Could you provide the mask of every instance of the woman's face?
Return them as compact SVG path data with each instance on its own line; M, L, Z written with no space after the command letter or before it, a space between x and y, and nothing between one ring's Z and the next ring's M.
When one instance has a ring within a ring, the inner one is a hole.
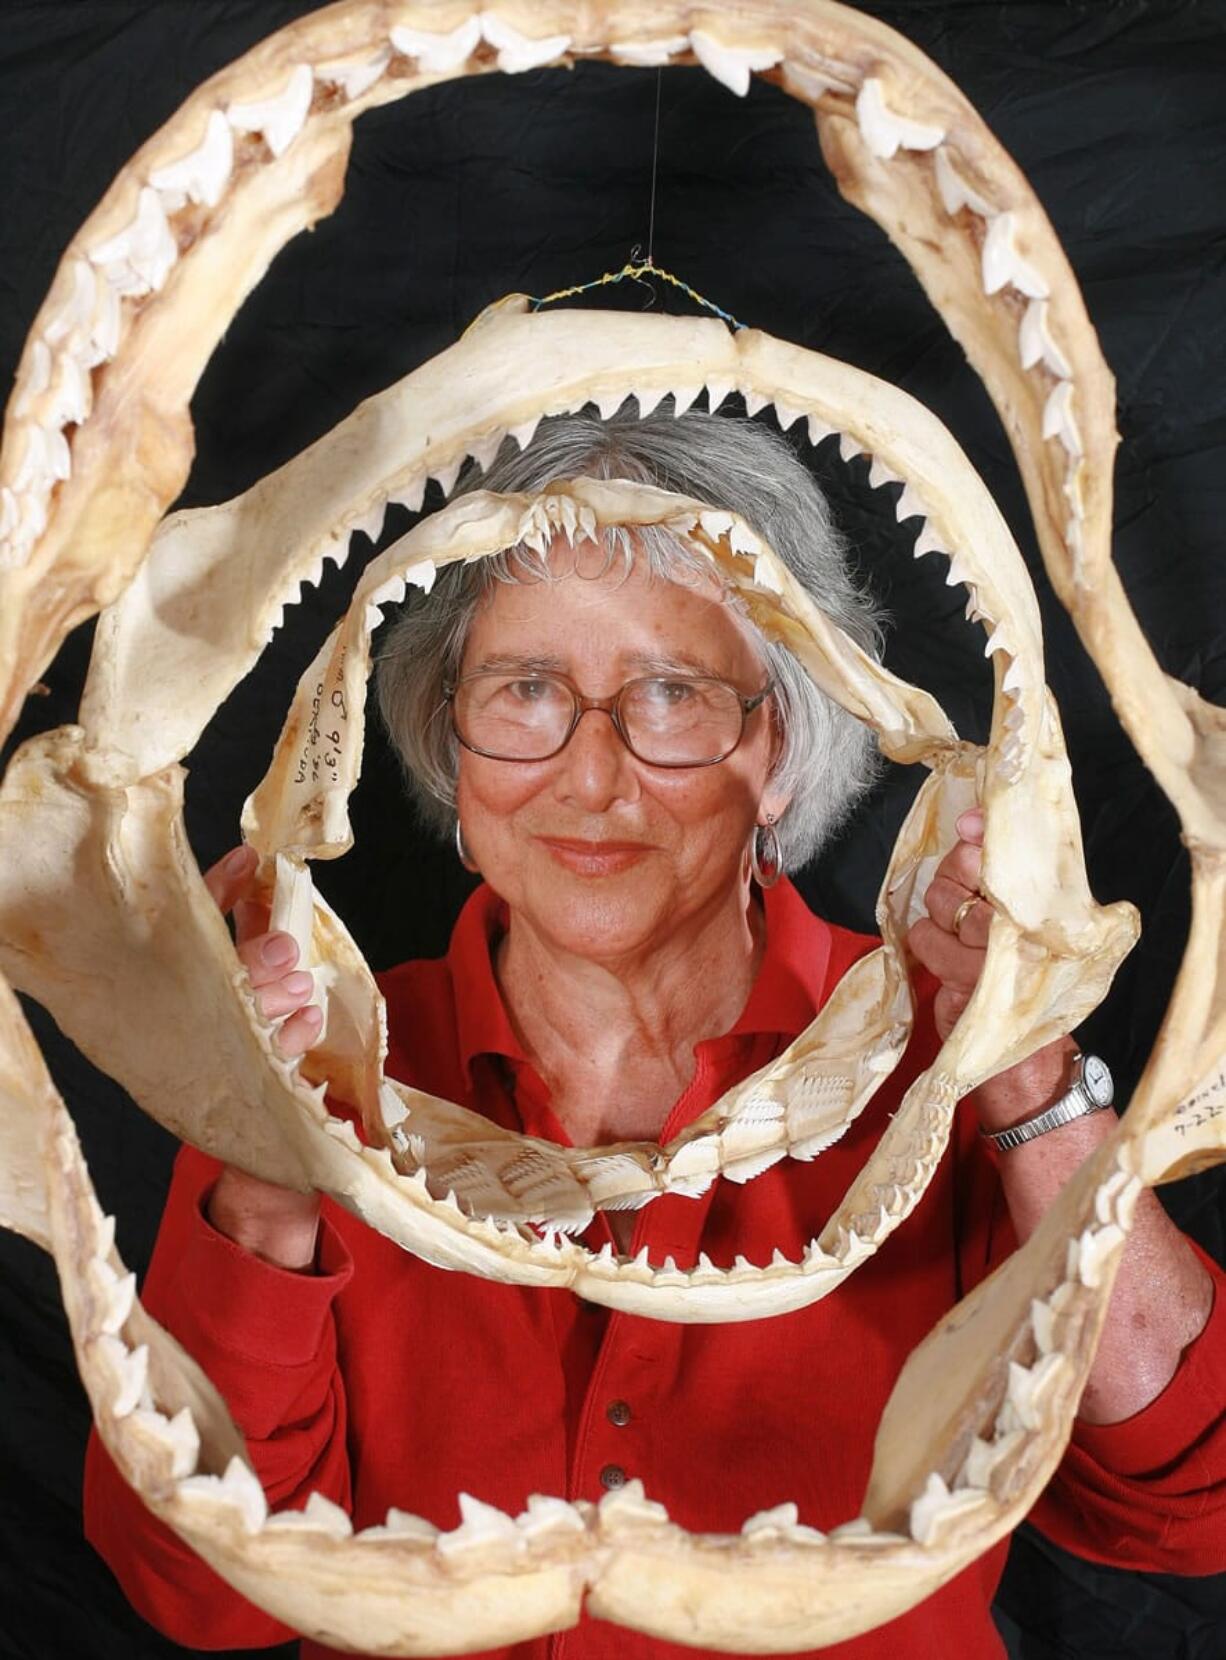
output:
M458 805L465 843L486 881L554 947L594 960L616 960L654 950L686 923L714 916L721 906L743 902L747 845L755 823L768 812L779 816L787 800L766 788L776 741L769 699L749 716L740 746L719 765L678 769L655 768L634 758L603 711L585 712L565 749L546 762L500 762L460 748ZM604 553L590 546L550 550L557 581L497 584L474 618L463 656L461 675L487 669L559 672L590 698L612 696L627 680L646 675L705 675L724 680L748 696L760 691L768 677L743 623L721 599L714 583L683 586L652 576L640 559L626 577L621 564L601 577L573 573L600 568Z

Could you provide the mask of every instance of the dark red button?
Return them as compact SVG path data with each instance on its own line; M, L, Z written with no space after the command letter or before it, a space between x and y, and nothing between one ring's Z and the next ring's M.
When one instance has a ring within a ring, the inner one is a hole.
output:
M624 1468L615 1464L608 1464L602 1468L599 1478L602 1486L609 1491L615 1491L625 1486L628 1478Z
M632 1417L631 1409L626 1401L618 1399L608 1403L606 1410L606 1415L610 1423L616 1426L621 1427L629 1423Z

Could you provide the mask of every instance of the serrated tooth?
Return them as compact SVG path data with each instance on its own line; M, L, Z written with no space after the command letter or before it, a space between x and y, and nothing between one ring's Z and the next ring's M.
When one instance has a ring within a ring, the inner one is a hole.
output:
M636 1269L650 1269L648 1246L643 1245L632 1260L631 1266Z
M629 395L623 390L614 389L598 395L595 400L601 419L606 422L616 413Z
M808 439L811 446L815 447L832 435L837 430L811 413L807 418Z
M752 417L766 408L770 400L762 393L756 389L743 392L746 414Z
M1045 402L1042 421L1042 435L1044 439L1058 438L1070 456L1076 458L1082 455L1083 449L1079 430L1073 410L1073 382L1069 380L1060 380L1053 386Z
M526 449L531 442L541 419L541 415L536 415L527 420L509 428L508 436L517 443L521 450Z
M317 64L315 68L316 78L341 86L350 101L359 98L379 81L388 66L391 55L389 48L385 47L365 62L354 63L341 60Z
M791 1270L795 1265L782 1251L779 1247L775 1247L772 1254L770 1267Z
M354 1536L357 1542L397 1539L411 1540L422 1545L433 1546L439 1535L439 1530L425 1519L407 1512L391 1507L382 1523L365 1529Z
M1067 379L1072 377L1072 367L1051 336L1048 321L1049 300L1032 298L1024 311L1019 329L1019 351L1022 368L1029 370L1042 361L1060 378Z
M462 1523L453 1531L440 1534L435 1541L435 1548L444 1558L476 1548L501 1550L515 1555L522 1547L523 1539L512 1518L497 1508L462 1492L458 1496Z
M444 74L467 61L480 43L482 32L482 17L475 14L446 33L418 30L400 25L393 27L390 34L392 44L398 52L415 59L423 72Z
M693 29L690 35L690 41L694 54L709 73L738 96L745 96L748 91L752 72L771 69L781 61L783 53L773 47L729 46L705 30Z
M769 1509L762 1510L745 1519L740 1531L744 1538L766 1535L775 1536L797 1526L799 1521L798 1508L795 1502L786 1502Z
M899 475L895 474L879 457L874 457L871 462L868 477L868 481L871 487L875 489L887 484L899 482Z
M692 386L687 386L674 389L672 394L674 402L673 409L674 417L678 417L688 411L696 401L703 389L700 383Z
M545 37L530 37L523 34L493 12L485 11L480 14L482 32L487 42L496 48L499 69L504 73L515 74L552 63L566 52L570 44L571 35L558 35Z
M985 643L984 652L985 657L991 657L997 650L1008 649L1003 625L997 625L989 634Z
M433 465L430 469L430 474L439 484L444 495L449 497L458 476L462 462L462 456L441 465Z
M844 431L839 434L838 448L841 458L846 463L864 453L864 448L851 432Z
M895 505L896 520L901 523L910 518L918 517L926 520L926 507L918 493L910 483L906 483Z
M129 1352L125 1348L124 1359L120 1366L121 1378L120 1386L111 1404L111 1411L115 1418L122 1419L135 1410L145 1389L148 1375L149 1350L147 1344L141 1344Z
M421 509L428 476L423 472L413 476L403 482L389 495L389 501L401 506L414 514Z
M1042 1356L1055 1350L1055 1317L1050 1305L1039 1299L1032 1299L1030 1307L1030 1319L1039 1352Z
M958 553L951 554L949 569L945 578L945 585L950 586L962 586L971 579L971 570Z
M150 184L160 192L181 193L189 200L207 206L215 206L221 199L233 168L233 139L230 124L218 108L211 112L204 137L199 146L179 160L150 172Z
M300 1510L282 1511L269 1516L265 1526L272 1531L291 1531L299 1529L322 1532L334 1538L349 1538L353 1533L352 1519L343 1508L318 1491L313 1491L308 1497L305 1506Z
M881 161L893 158L899 148L925 151L937 148L945 138L944 129L901 116L886 105L883 84L877 77L869 76L864 79L856 98L855 111L860 133L869 152Z
M913 551L913 557L918 559L930 553L946 551L934 528L930 523L926 523L917 536Z
M936 149L934 157L934 168L936 181L945 209L953 217L965 206L985 219L991 217L993 210L990 204L970 186L955 169L944 147Z
M305 125L314 93L313 73L309 65L301 64L294 68L283 90L274 97L252 102L229 104L225 115L233 129L238 131L260 133L275 158L283 155Z
M571 1536L586 1533L586 1520L574 1504L556 1497L533 1494L528 1497L526 1511L516 1518L516 1526L525 1539L534 1540L560 1534Z
M667 386L658 389L636 390L635 395L638 406L640 420L652 413L669 393Z
M708 398L708 410L712 413L716 412L733 392L733 383L729 380L709 380L706 387Z
M671 37L634 41L620 41L609 44L609 53L619 62L640 67L657 67L666 65L672 57L687 50L689 43L688 34Z
M1101 1229L1086 1229L1076 1242L1070 1242L1075 1253L1075 1273L1080 1282L1090 1289L1096 1289L1100 1286L1108 1260L1123 1245L1125 1238L1124 1230L1112 1222Z
M468 454L472 457L483 472L487 471L494 460L501 446L504 434L500 431L484 435L468 444Z
M1049 298L1049 288L1037 270L1018 253L1015 244L1017 217L1011 210L990 217L982 249L982 280L985 293L992 296L1008 283L1029 298Z
M705 1251L699 1251L697 1261L696 1268L700 1273L721 1275L722 1271L717 1268Z
M130 1316L136 1298L136 1275L130 1272L121 1278L117 1278L106 1294L106 1308L99 1328L106 1334L117 1335Z
M774 403L775 417L782 431L787 431L802 418L803 410L786 404L777 399Z
M1021 692L1025 686L1024 672L1019 658L1012 658L1006 668L1001 683L1003 691L1007 694L1016 694Z

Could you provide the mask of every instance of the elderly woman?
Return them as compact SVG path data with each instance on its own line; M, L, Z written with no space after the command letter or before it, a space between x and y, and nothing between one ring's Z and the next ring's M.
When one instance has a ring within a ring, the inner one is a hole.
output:
M659 531L454 567L395 625L380 667L380 703L422 815L484 879L461 913L446 960L409 963L385 976L393 1074L529 1134L577 1144L671 1137L806 1027L844 970L874 943L813 918L781 871L809 860L872 776L868 735L820 694L785 650L763 638L691 555ZM404 1253L331 1204L272 1188L187 1149L181 1154L145 1297L225 1392L273 1503L294 1504L320 1488L370 1526L393 1504L454 1526L460 1490L516 1512L533 1490L592 1500L638 1476L687 1528L734 1531L751 1511L793 1498L804 1521L826 1528L857 1514L879 1413L907 1352L1037 1219L1107 1126L1091 1113L998 1155L981 1136L1034 1118L1069 1090L1079 1057L1066 1039L985 1086L964 1106L952 1151L902 1233L835 1296L782 1319L722 1327L673 1325L605 1311L573 1297L445 1274ZM1061 1541L1121 1564L1205 1572L1222 1561L1223 1455L1206 1456L1220 1406L1206 1381L1226 1350L1210 1274L1146 1193L1070 1451L1038 1518ZM981 822L967 813L910 938L928 1000L904 1066L839 1144L810 1165L784 1161L751 1183L596 1217L587 1240L687 1263L798 1254L849 1185L906 1084L955 1021L978 977L990 914L976 894ZM759 529L837 623L872 650L878 632L811 476L783 442L750 421L661 414L645 420L557 417L522 454L507 446L480 486L527 491L576 475L637 479L736 510ZM139 1608L178 1639L215 1648L286 1637L138 1509L95 1443L88 1475L88 1527ZM239 851L209 875L220 905L237 908L242 957L287 1055L309 1047L321 1021L289 936L270 932L247 895L254 857ZM851 1656L1001 1653L988 1611L1004 1546L885 1631L825 1652ZM550 1644L578 1656L662 1654L669 1645L591 1622ZM544 1656L546 1639L515 1652Z

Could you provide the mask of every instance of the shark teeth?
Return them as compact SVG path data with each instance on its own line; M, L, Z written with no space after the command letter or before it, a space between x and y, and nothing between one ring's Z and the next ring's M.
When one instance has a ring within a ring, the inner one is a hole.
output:
M436 1543L437 1552L446 1559L493 1546L496 1552L517 1553L523 1546L523 1537L513 1519L497 1508L462 1492L458 1496L462 1523L453 1531L439 1534Z
M481 31L486 41L496 49L499 70L512 74L525 71L553 62L566 52L570 44L570 34L536 38L525 36L493 12L485 12L480 17Z
M229 123L236 131L261 134L274 157L279 157L286 152L306 123L314 91L313 73L309 65L302 64L295 67L282 91L273 97L257 101L231 104L225 112Z
M177 1481L193 1474L197 1467L200 1448L199 1434L189 1408L185 1406L170 1420L157 1410L135 1409L127 1421L130 1427L154 1441L169 1456L171 1478Z
M342 86L347 99L352 101L360 97L378 82L387 68L391 57L391 50L385 46L371 58L356 62L340 59L315 65L315 75L318 80Z
M639 67L658 67L667 65L673 57L687 50L690 41L686 34L650 40L612 42L608 48L610 55L620 62Z
M1018 223L1016 214L1008 210L990 218L982 250L982 280L985 293L991 296L1008 284L1031 299L1048 299L1050 292L1047 283L1038 270L1021 256L1015 245Z
M233 138L231 125L219 109L210 113L203 140L195 149L175 162L152 170L149 183L159 192L211 207L221 200L233 169Z
M179 1481L176 1492L180 1500L213 1508L220 1508L234 1514L248 1534L258 1533L268 1518L267 1500L259 1480L249 1466L235 1454L221 1477L206 1474L190 1476Z
M319 1532L338 1539L351 1537L353 1531L352 1520L343 1508L318 1491L314 1491L308 1497L303 1509L278 1512L268 1516L265 1528L272 1531L296 1531Z
M474 15L446 33L419 30L400 25L391 28L390 37L393 47L403 55L414 58L422 72L445 74L467 61L480 43L482 32L482 19Z
M994 210L984 197L974 190L957 171L945 148L938 147L934 157L934 171L938 190L947 213L953 217L965 206L986 220L991 218Z
M774 68L783 58L783 52L772 46L727 45L703 29L693 29L689 38L694 54L709 73L738 96L744 97L748 92L752 74Z
M147 186L140 189L135 217L126 229L90 250L89 257L92 263L101 269L108 283L120 293L136 295L159 291L178 258L178 246L170 229L165 209L157 190Z
M954 1523L978 1512L992 1502L985 1491L969 1488L951 1492L938 1472L929 1474L923 1493L910 1505L909 1526L911 1535L920 1545L931 1546L938 1542L939 1535Z
M879 79L870 76L865 79L856 98L855 109L860 133L870 154L881 160L890 160L900 148L924 151L937 148L945 138L944 129L900 116L886 106L883 86Z

